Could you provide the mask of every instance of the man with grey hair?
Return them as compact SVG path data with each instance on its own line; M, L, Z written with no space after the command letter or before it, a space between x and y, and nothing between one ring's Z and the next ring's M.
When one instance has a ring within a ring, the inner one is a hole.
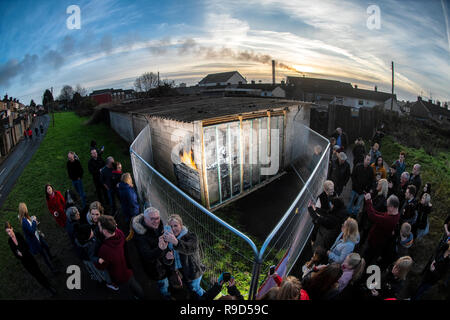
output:
M377 259L384 251L389 244L393 236L393 233L400 219L399 208L399 200L397 196L391 195L387 200L387 212L379 212L374 209L372 202L370 193L366 193L364 197L365 197L366 210L368 215L369 220L373 223L368 235L367 246L363 255L366 261L367 265L369 265Z
M413 168L412 173L409 179L409 184L413 184L416 188L416 190L420 190L422 182L421 179L420 175L420 171L421 167L420 164L414 164Z
M114 190L112 180L114 167L113 169L114 159L111 155L105 160L106 164L100 171L100 180L106 191L111 215L115 215L116 211L116 208L114 194Z
M400 209L403 205L405 200L405 196L406 190L409 184L410 176L410 174L406 171L402 173L400 177L400 184L397 190L397 193L395 193L397 196L399 200L400 205Z
M167 243L164 243L163 235L164 233L164 226L160 216L159 210L153 207L148 207L143 213L136 216L132 219L131 227L134 234L134 240L144 267L144 271L151 280L157 281L158 287L164 299L170 299L169 286L168 277L170 273L169 265L173 262L172 252L168 248ZM169 261L168 259L172 257Z
M335 187L335 191L338 196L342 193L342 191L346 185L350 177L350 164L348 163L346 154L343 152L339 152L336 160L332 164L331 169L329 173L329 180L333 181Z

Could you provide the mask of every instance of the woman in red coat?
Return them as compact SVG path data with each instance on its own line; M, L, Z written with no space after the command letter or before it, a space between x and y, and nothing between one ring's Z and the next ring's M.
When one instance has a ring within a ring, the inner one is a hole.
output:
M65 208L66 202L60 191L55 190L54 187L49 184L48 183L45 187L46 199L48 208L50 213L55 219L58 224L59 225L64 228L66 225L66 220L67 218L65 212Z

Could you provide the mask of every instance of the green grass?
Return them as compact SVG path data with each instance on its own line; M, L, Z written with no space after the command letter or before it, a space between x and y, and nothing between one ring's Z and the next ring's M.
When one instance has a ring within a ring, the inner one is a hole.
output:
M398 158L400 151L406 151L406 170L411 174L413 165L417 163L421 164L421 171L422 187L428 182L432 183L431 202L434 208L429 217L430 231L428 235L416 242L410 251L411 256L417 264L417 270L422 270L430 257L433 253L444 231L443 226L444 221L449 213L450 203L450 151L446 150L434 150L433 156L429 155L422 147L421 149L411 148L400 144L391 136L387 136L383 139L381 151L385 161L389 164L393 163ZM442 299L443 295L438 286L435 286L434 290L430 290L431 294L428 298ZM420 276L414 273L411 278L412 282L420 281Z
M43 185L50 183L63 193L67 189L74 189L68 177L66 167L68 150L76 152L80 159L84 170L83 183L88 202L96 200L94 196L94 188L92 177L88 171L87 164L90 157L90 141L96 139L98 146L105 146L104 158L110 155L123 164L123 172L131 172L131 163L127 143L116 134L105 124L91 125L85 125L86 118L80 118L71 112L55 114L55 128L51 122L47 133L39 148L21 175L0 211L0 221L3 227L5 221L9 221L16 231L22 232L17 218L19 201L27 204L30 215L36 215L40 223L40 227L46 236L53 254L59 255L70 246L67 235L56 223L47 210ZM35 280L30 277L12 254L8 245L6 232L2 231L0 239L0 299L10 299L31 298L39 286ZM45 265L42 270L46 272Z

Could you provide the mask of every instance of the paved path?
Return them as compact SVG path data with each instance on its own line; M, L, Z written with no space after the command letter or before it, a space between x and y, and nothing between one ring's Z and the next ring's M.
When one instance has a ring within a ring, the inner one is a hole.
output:
M42 116L36 117L32 126L33 134L33 140L21 140L15 147L13 151L0 166L0 208L2 207L4 202L14 186L17 180L20 176L30 160L39 147L48 129L50 117L47 114ZM44 134L36 137L34 129L37 126L42 122L44 126Z

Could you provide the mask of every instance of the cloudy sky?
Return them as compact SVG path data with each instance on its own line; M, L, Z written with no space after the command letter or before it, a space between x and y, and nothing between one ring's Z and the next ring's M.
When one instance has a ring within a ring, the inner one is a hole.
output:
M450 62L449 0L411 1L380 0L376 1L336 0L292 1L280 0L174 1L131 1L109 0L87 1L76 0L66 1L0 1L0 93L16 97L27 104L33 99L41 104L44 90L53 86L54 96L58 95L63 85L81 85L89 90L112 87L125 89L132 88L134 79L144 72L160 72L161 77L194 85L204 76L209 73L237 70L248 80L271 82L271 59L278 61L277 82L289 75L306 76L346 81L371 90L376 84L379 91L391 92L391 60L395 65L395 91L399 99L415 100L418 95L443 101L450 101ZM66 11L71 4L80 7L81 29L68 29L66 23L70 15ZM379 20L372 9L375 4L379 10Z

